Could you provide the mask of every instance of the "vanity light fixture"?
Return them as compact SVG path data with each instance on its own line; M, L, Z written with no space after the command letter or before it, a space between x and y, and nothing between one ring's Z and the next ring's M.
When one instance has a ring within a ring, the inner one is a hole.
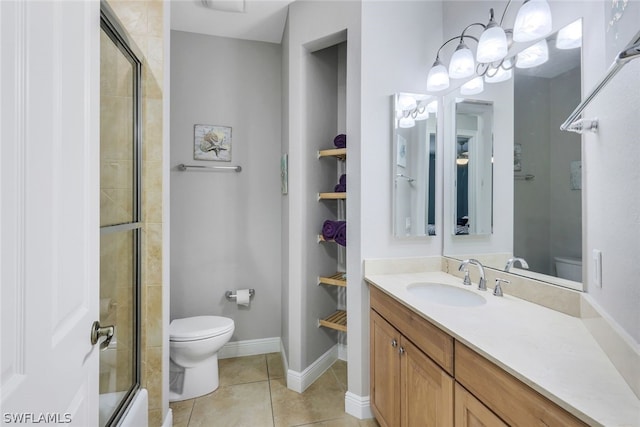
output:
M504 28L503 24L506 13L513 0L509 0L505 7L499 23L495 20L493 7L489 11L489 21L486 25L478 22L467 25L459 36L453 37L442 44L437 52L435 61L428 74L427 81L427 92L438 92L448 89L450 85L450 79L466 79L474 76L485 77L486 82L495 82L507 76L512 76L511 69L514 65L516 59L509 56L509 50L513 42L527 42L545 37L552 31L552 18L547 0L525 0L518 11L515 24L513 30ZM458 45L452 56L447 69L440 58L440 54L445 45L455 40L459 40ZM483 30L479 38L466 34L471 26L481 26ZM475 58L471 50L466 44L465 39L474 40L477 44Z
M547 41L543 39L519 53L518 52L515 66L522 69L536 67L548 61L549 55Z
M484 79L479 76L470 80L460 87L460 93L463 95L473 95L481 93L484 89Z
M437 109L437 101L426 102L433 98L427 96L416 99L409 95L400 95L397 100L396 116L398 127L403 128L410 128L415 126L415 121L425 120L429 117L430 113L436 113Z
M571 49L580 47L582 44L582 21L583 20L579 19L559 30L558 35L556 41L556 48L561 49Z

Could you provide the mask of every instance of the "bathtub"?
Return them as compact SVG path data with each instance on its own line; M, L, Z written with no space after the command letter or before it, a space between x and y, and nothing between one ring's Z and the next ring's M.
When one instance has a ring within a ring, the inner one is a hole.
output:
M117 425L119 427L148 427L148 394L146 389L140 389L135 395L126 412L120 421Z

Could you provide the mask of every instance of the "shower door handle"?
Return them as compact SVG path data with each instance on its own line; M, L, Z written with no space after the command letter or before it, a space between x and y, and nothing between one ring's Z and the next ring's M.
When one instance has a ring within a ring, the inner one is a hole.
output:
M107 348L110 342L114 335L115 331L115 326L111 325L106 326L102 327L98 321L94 321L91 330L91 343L94 345L98 343L99 338L106 337L106 339L100 343L100 349L103 350Z

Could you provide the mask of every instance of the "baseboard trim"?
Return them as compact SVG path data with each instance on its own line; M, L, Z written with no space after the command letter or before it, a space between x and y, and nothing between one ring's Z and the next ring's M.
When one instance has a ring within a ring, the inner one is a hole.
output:
M322 355L308 367L301 372L297 372L292 370L287 369L287 387L292 390L301 393L303 392L312 384L328 369L338 360L338 345L335 345Z
M374 418L370 403L370 396L359 396L350 392L345 393L345 412L359 419L367 419Z
M272 338L256 339L231 342L227 343L219 352L218 355L219 359L247 356L271 353L276 353L281 351L281 337L274 337Z

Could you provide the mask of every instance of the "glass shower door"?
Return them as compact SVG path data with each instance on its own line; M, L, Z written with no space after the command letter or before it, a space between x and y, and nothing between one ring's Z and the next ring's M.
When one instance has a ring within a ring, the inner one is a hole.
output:
M139 387L140 345L139 323L140 309L141 204L140 155L140 75L141 65L123 30L107 6L103 3L101 13L101 47L100 172L100 322L101 326L114 325L115 332L110 342L101 349L99 385L100 427L115 425Z

